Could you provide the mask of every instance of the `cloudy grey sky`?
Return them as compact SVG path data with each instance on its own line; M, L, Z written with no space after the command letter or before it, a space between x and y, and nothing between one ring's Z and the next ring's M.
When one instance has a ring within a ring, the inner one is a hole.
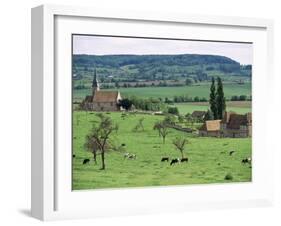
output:
M106 37L98 36L73 35L73 53L76 54L101 55L124 54L134 54L138 55L151 54L201 54L220 55L225 56L237 61L242 64L252 64L252 57L253 55L252 44L236 43L215 42L199 41L173 40L154 39L132 38Z

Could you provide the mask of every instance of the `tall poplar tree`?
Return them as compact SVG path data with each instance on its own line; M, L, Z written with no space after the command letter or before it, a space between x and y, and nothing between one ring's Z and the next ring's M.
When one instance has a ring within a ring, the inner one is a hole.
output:
M212 83L210 89L210 100L209 98L210 109L212 113L214 119L217 119L218 117L217 105L216 94L215 80L213 76L212 78Z
M220 77L218 77L217 80L217 84L216 101L217 115L217 119L222 119L226 108L225 99L224 94L222 81Z

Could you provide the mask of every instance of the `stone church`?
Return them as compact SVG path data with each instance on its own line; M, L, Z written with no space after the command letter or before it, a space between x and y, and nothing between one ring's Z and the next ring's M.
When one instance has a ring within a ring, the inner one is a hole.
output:
M98 83L96 69L94 72L94 76L92 84L92 95L88 96L86 96L82 103L82 107L87 110L100 111L119 111L120 107L118 105L118 101L122 99L119 91L108 91L100 90L99 81Z

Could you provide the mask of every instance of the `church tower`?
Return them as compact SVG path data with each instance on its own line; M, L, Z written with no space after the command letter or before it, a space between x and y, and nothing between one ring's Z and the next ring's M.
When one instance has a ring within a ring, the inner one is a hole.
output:
M94 97L95 92L100 90L99 85L97 78L96 68L95 68L93 81L92 84L92 91Z

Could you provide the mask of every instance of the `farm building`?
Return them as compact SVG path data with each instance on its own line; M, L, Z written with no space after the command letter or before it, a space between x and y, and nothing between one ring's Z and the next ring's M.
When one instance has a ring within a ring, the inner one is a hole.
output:
M202 136L219 137L220 137L221 121L222 120L207 120L199 129L199 135Z
M122 99L119 91L106 91L100 90L99 83L97 79L97 74L95 69L92 85L92 95L88 96L86 96L82 103L82 106L84 109L96 111L119 111L120 107L118 105L118 101Z
M205 117L206 113L206 111L193 111L192 115L191 113L192 118L196 119L198 121L203 121Z
M235 138L244 137L251 137L252 135L252 115L253 114L249 113L243 115L234 113L235 112L225 112L224 117L221 123L221 129L223 138L224 137L231 137Z

